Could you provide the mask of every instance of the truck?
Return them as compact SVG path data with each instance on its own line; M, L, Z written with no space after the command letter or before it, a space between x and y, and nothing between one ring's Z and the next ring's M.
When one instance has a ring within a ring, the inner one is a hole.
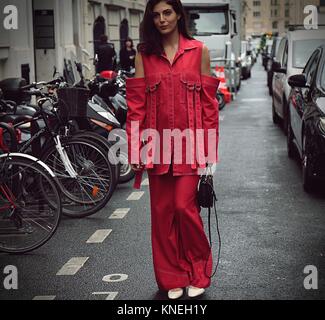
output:
M241 53L241 44L240 29L237 25L238 20L240 25L241 4L241 0L204 0L200 1L194 0L181 0L186 13L188 21L189 30L193 37L198 40L203 42L209 50L210 54L212 71L217 66L221 66L225 67L227 86L236 90L240 88L241 73L239 60Z

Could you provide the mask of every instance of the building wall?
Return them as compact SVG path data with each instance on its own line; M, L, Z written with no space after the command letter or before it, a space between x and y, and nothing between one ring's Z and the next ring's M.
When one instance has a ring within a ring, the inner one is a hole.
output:
M297 24L302 25L306 16L304 13L305 6L310 5L318 6L320 0L262 0L258 1L254 0L243 0L245 9L244 13L246 22L246 37L248 37L265 33L275 33L284 34L288 28L288 24Z
M32 13L32 0L27 0L23 1L19 0L2 0L0 6L0 74L0 79L11 77L21 77L21 64L29 64L31 72L30 75L33 80L34 76L34 63L33 40ZM18 9L18 30L5 30L2 21L4 19L3 10L5 5L15 5Z
M106 23L106 33L114 44L118 53L120 49L119 31L120 23L124 17L129 21L129 34L135 41L136 45L139 40L139 27L145 8L146 0L27 0L1 0L1 6L12 4L17 6L19 15L19 30L4 30L0 22L0 79L21 76L21 64L29 63L30 67L30 81L51 80L53 73L54 65L61 74L64 66L64 58L82 62L87 77L93 76L95 72L93 61L94 55L93 32L93 25L96 18L100 15L104 16ZM34 51L33 10L54 10L55 49L39 49ZM4 8L0 7L0 15Z

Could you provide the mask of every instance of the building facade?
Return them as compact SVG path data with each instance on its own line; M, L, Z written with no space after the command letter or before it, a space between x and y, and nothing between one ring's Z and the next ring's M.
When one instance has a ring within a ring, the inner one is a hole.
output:
M320 0L243 0L246 38L267 33L277 33L280 35L285 33L289 25L295 24L296 25L302 25L306 16L303 9L308 5L314 5L318 7L320 3Z
M146 0L23 0L2 0L0 6L0 21L5 19L7 15L5 8L9 5L13 5L17 8L18 16L18 28L7 30L2 22L0 26L0 79L22 76L30 81L46 81L52 79L54 67L62 74L64 66L64 60L79 61L83 63L86 76L93 76L95 72L94 63L94 46L97 41L94 37L94 24L99 15L104 18L103 30L114 45L118 54L121 46L121 37L129 36L133 38L136 45L139 40L139 26L144 14Z

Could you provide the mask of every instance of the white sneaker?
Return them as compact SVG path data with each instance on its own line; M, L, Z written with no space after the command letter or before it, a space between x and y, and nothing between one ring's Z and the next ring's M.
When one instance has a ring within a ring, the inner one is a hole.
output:
M179 288L175 289L173 289L168 291L168 298L172 300L174 300L178 299L183 296L183 289Z
M206 289L200 288L195 288L197 287L190 286L188 289L188 295L190 298L194 298L199 296L203 294L204 294L205 290Z

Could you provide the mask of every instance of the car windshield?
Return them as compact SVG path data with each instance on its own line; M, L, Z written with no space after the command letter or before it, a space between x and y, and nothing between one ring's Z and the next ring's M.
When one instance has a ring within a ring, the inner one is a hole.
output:
M228 20L227 17L226 12L222 11L218 11L205 9L191 9L187 10L189 25L189 30L193 36L201 36L217 34L228 34L229 30Z
M298 68L303 69L305 66L308 60L316 48L323 44L325 44L325 39L310 39L306 40L298 40L293 42L293 55L292 64L293 68Z

